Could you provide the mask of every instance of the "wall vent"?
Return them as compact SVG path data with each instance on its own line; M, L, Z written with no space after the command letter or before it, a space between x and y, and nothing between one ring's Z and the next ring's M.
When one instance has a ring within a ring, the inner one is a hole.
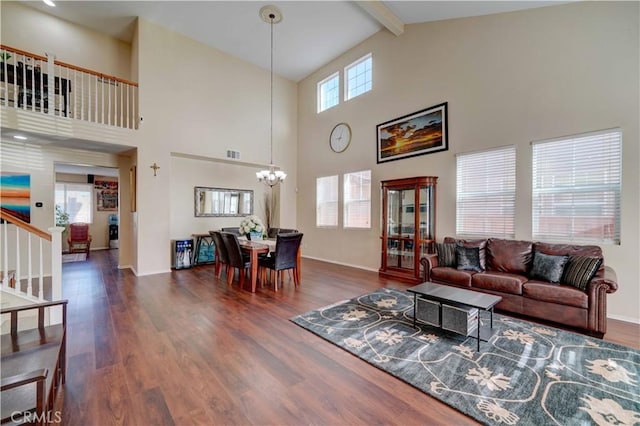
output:
M240 159L240 152L238 151L231 150L227 150L227 158L236 159Z

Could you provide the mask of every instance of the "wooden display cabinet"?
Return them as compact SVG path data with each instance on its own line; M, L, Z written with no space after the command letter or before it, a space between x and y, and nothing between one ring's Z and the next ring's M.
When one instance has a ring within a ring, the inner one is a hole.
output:
M381 181L382 195L382 241L381 264L379 271L381 277L393 279L416 284L423 281L420 269L420 258L429 253L433 253L435 249L435 221L436 191L437 177L430 177L426 176Z

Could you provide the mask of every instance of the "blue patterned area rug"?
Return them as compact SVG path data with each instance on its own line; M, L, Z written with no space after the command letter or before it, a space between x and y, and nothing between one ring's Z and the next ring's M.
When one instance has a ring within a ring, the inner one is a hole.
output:
M495 314L494 325L496 332L488 342L482 342L480 353L476 352L476 340L422 324L419 330L413 328L413 295L405 291L383 289L376 292L338 303L294 317L291 321L483 423L490 425L589 425L632 425L640 423L640 351L585 336ZM489 317L485 311L480 319L484 327L489 323Z

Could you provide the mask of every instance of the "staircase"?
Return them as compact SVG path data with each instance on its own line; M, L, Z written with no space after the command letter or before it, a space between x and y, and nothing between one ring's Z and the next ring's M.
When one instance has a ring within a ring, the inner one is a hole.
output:
M0 304L3 309L62 299L61 278L61 241L64 228L60 227L52 227L46 232L4 211L0 211L0 218L4 221L0 225ZM50 310L49 316L46 320L46 324L58 324L62 322L62 309L57 307ZM8 331L9 317L2 316L2 335ZM24 327L30 328L31 319L25 318L20 320ZM44 291L50 285L50 291Z

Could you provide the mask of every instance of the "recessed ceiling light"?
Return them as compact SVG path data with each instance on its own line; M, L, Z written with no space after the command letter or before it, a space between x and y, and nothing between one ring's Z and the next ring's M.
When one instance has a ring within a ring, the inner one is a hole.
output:
M22 135L14 135L13 137L16 139L23 140L27 140L27 137Z
M55 3L51 0L43 0L43 2L47 5L51 7L55 7Z

